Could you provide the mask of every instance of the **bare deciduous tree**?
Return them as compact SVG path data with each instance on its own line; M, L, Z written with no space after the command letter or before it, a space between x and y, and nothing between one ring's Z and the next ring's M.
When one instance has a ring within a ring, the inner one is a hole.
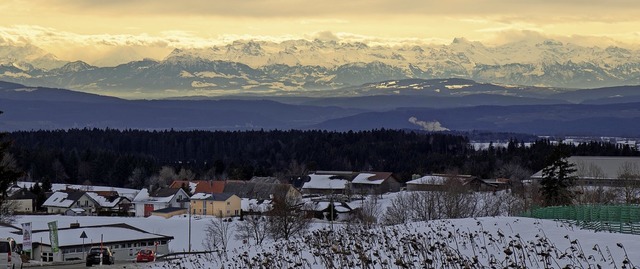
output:
M261 245L268 235L268 222L266 217L259 214L253 214L249 215L244 215L243 220L236 225L236 233L235 238L241 240L245 240L249 241L253 240L257 245ZM258 212L259 210L257 206L252 205L249 210L253 212Z
M408 222L412 220L411 215L411 211L414 204L410 196L406 192L401 192L392 200L390 205L386 208L384 213L381 219L381 223L385 225L392 225L403 224Z
M456 177L452 177L445 182L442 206L444 218L462 218L475 216L474 215L477 209L478 199L475 199L469 189L465 186L460 178Z
M373 228L378 222L379 217L381 212L381 207L378 195L374 194L370 194L367 198L362 200L361 207L356 212L352 219L355 223L359 224L368 229Z
M622 195L625 204L629 204L638 203L640 194L640 168L636 163L625 162L618 170L618 178L621 182L622 186L621 189Z
M272 202L272 209L268 213L268 228L270 236L274 239L289 239L293 236L300 235L309 229L311 219L307 214L308 208L305 208L305 204L297 197L288 195L288 187L283 186L278 188L275 192Z
M219 248L224 252L226 252L229 240L233 231L234 224L231 218L224 219L220 214L220 217L212 218L209 224L205 228L205 236L204 240L203 245L207 250L211 251L215 250Z

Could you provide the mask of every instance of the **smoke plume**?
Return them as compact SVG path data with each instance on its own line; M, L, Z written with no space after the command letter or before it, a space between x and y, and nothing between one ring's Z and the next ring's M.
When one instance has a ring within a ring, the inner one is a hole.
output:
M411 123L418 126L422 127L423 130L430 131L448 131L449 129L442 126L440 122L436 121L433 121L427 122L419 120L415 117L411 117L407 120Z

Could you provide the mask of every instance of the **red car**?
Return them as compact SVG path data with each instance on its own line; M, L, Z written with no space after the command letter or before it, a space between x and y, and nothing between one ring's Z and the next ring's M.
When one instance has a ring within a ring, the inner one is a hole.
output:
M155 261L156 254L155 253L153 250L145 249L138 251L136 258L136 262L151 262Z

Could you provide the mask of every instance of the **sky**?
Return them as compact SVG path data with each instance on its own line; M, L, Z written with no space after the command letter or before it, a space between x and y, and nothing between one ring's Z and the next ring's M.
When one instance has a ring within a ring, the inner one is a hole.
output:
M456 36L490 45L497 45L509 42L547 38L588 46L618 46L635 48L640 47L640 0L539 0L535 1L513 0L327 0L319 1L297 0L179 0L1 0L0 7L0 44L32 44L52 53L62 60L83 60L95 64L123 61L145 57L161 59L175 48L205 47L227 43L239 39L272 40L330 38L345 41L361 41L374 44L393 45L408 43L449 44Z

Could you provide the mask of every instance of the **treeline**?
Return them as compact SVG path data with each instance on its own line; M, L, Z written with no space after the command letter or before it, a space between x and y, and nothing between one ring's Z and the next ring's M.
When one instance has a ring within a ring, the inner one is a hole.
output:
M413 174L452 172L476 175L485 178L497 176L504 165L517 166L528 171L536 171L544 167L546 157L552 152L554 145L546 140L538 140L529 147L514 139L507 148L492 148L481 150L474 150L465 136L434 133L420 133L396 130L381 130L350 132L308 131L293 130L285 131L156 131L97 129L73 129L54 131L22 131L8 134L14 142L11 151L26 180L40 181L46 179L54 183L90 184L137 187L146 184L142 179L157 176L162 168L169 166L185 175L199 179L224 178L246 180L254 176L274 176L295 178L313 170L392 171L402 180L409 180ZM591 143L569 147L574 155L638 155L638 151L606 143Z

